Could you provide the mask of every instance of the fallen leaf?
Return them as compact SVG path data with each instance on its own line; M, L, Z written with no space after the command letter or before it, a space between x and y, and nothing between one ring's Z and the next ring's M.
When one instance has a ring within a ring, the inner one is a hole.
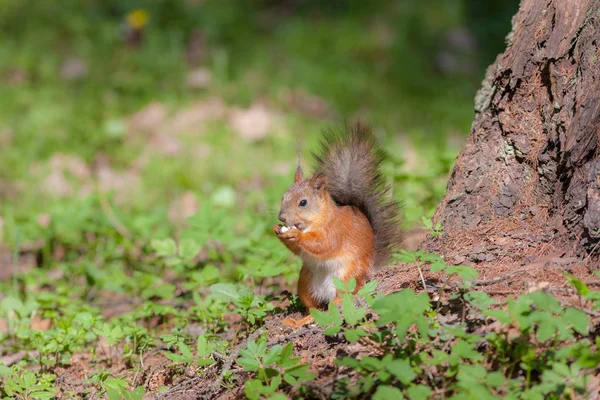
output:
M71 56L65 60L61 68L60 74L63 79L68 81L72 81L79 80L85 77L88 73L88 66L87 62L83 59L75 56Z
M199 132L203 130L205 122L208 120L221 118L225 113L226 107L220 98L212 98L205 101L197 103L188 108L178 111L167 124L164 129L163 132L170 134L177 134L190 131Z
M115 171L107 165L99 167L96 173L99 188L102 192L115 191L115 201L122 204L127 201L138 186L139 185L140 177L138 172L130 170L120 171Z
M128 118L126 124L129 132L134 134L137 133L151 133L157 131L166 121L168 114L166 107L160 103L155 102L148 105Z
M531 293L539 291L545 291L549 289L550 283L548 282L526 282L527 288L526 293Z
M189 65L197 65L201 63L204 59L206 55L206 51L205 36L202 30L197 29L192 32L188 41L186 52L186 58Z
M150 142L150 145L153 150L158 153L171 156L179 154L182 150L183 146L178 138L177 138L172 135L162 134L162 133L154 136Z
M36 314L33 318L30 325L31 329L35 330L44 331L48 330L50 328L51 324L51 320L49 319L43 319L39 317L40 316Z
M206 68L201 67L188 72L186 79L186 87L193 89L202 89L207 87L211 84L212 76L211 71Z
M273 113L266 109L264 105L260 104L257 104L248 109L236 109L231 112L229 119L229 123L232 129L242 138L249 141L257 141L265 138L274 125L274 117Z
M39 225L44 228L48 228L49 227L51 222L51 218L49 214L39 214L37 220Z
M79 157L72 154L58 153L54 153L50 160L50 167L54 170L60 170L64 172L67 172L82 180L89 179L91 175L91 171L89 167L84 160Z
M6 82L11 86L18 86L25 82L28 78L27 73L24 69L18 68L16 67L9 70L3 77Z
M193 192L187 191L177 198L170 204L168 212L168 217L170 222L174 224L178 224L184 222L188 218L195 214L198 210L199 205Z
M70 196L73 192L71 185L67 180L62 170L53 170L44 180L42 183L42 187L45 192L59 197L65 197Z
M199 143L201 144L196 145L194 149L194 156L195 158L200 160L205 159L211 154L211 149L210 145L203 143Z
M404 162L401 168L403 172L409 172L416 171L422 169L423 165L423 161L419 156L411 140L405 135L399 135L397 140L398 144L397 147L401 149L402 155Z
M319 97L310 95L301 90L290 90L286 88L281 92L281 96L288 106L305 114L317 118L333 117L334 113L333 112L325 100Z
M3 128L5 129L0 129L0 146L4 148L8 147L12 144L13 136L13 132L12 130L8 128Z

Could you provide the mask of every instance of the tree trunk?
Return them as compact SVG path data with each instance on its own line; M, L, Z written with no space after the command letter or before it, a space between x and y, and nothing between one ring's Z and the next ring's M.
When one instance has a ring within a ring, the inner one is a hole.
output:
M600 142L600 0L523 0L513 20L513 28L507 39L508 47L488 69L484 80L475 100L475 119L466 144L457 159L444 199L438 207L434 219L444 226L444 235L426 238L423 247L447 256L447 260L454 263L473 262L525 264L544 256L552 263L565 264L565 260L589 263L600 255L600 159L597 154Z

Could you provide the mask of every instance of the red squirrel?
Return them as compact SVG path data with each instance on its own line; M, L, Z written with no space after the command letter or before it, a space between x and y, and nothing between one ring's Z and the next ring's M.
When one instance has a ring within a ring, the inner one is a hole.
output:
M388 196L391 187L384 184L380 169L384 156L368 126L358 123L341 131L331 130L324 132L319 155L312 154L316 161L316 171L312 177L305 179L299 162L294 175L294 184L284 193L278 218L284 225L274 224L273 231L282 243L303 261L297 286L298 296L307 309L325 307L332 299L336 304L340 301L332 280L334 276L347 283L353 277L356 281L356 291L369 280L374 270L388 262L394 248L402 242L399 204ZM312 322L311 314L298 320L289 318L283 321L287 326L298 327Z

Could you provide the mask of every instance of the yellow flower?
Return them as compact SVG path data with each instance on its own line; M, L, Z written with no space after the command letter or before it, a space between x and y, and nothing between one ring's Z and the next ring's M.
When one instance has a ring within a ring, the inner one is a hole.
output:
M149 15L147 11L142 9L137 9L130 12L127 16L127 23L133 28L137 30L141 29L147 25L149 19Z

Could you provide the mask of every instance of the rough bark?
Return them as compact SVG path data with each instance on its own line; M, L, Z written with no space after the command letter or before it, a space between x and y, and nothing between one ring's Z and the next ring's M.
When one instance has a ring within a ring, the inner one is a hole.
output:
M600 160L598 153L600 138L600 0L523 0L513 20L513 28L507 39L507 48L488 69L484 80L475 100L475 118L470 134L452 172L445 197L436 211L435 220L441 222L445 230L444 235L427 238L424 248L447 255L455 262L492 262L500 259L530 257L553 254L560 258L576 256L585 261L596 259L600 249Z

